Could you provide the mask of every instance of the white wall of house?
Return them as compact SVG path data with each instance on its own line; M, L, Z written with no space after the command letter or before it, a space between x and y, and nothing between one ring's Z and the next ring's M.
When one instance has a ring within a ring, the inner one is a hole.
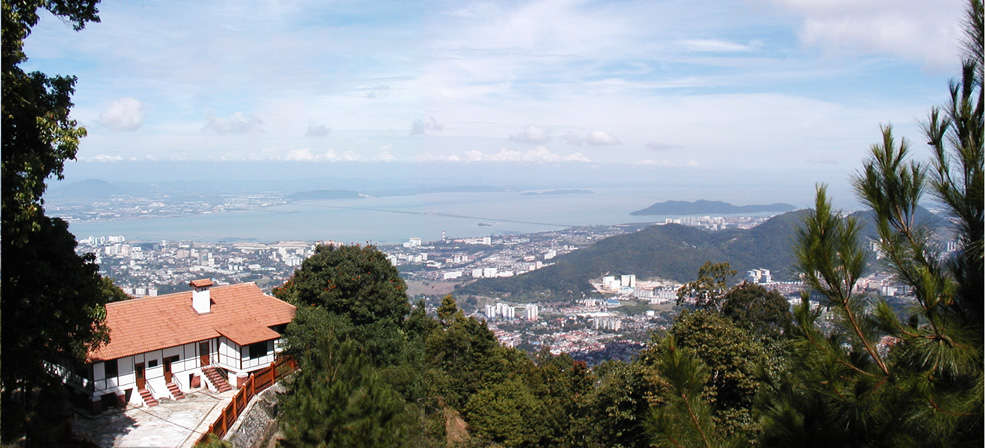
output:
M219 364L223 367L230 371L230 381L235 381L235 373L241 373L250 371L269 366L274 361L275 355L275 347L281 347L280 339L261 342L265 345L264 355L256 357L251 357L250 345L242 346L224 337L219 337Z
M92 367L92 399L96 401L106 394L122 395L130 390L130 403L137 405L142 404L142 400L136 388L136 364L144 363L146 381L155 398L169 398L170 393L166 386L164 365L165 359L172 359L171 368L173 380L182 391L189 391L191 375L202 376L199 343L196 342L117 359L117 376L107 376L106 362L95 362ZM251 357L250 346L241 346L225 337L208 340L210 364L229 370L229 383L235 387L237 374L243 374L269 366L274 360L276 352L280 350L282 343L280 339L263 342L265 349L262 356ZM63 375L67 378L69 374L66 370ZM91 381L83 380L83 386Z
M136 390L136 365L143 362L145 370L145 378L150 389L156 398L170 397L165 380L164 362L166 358L177 359L170 364L174 382L183 390L189 389L190 374L200 374L200 365L197 342L116 359L118 375L114 377L106 377L106 362L98 362L93 364L93 398L98 399L105 394L122 394L131 389L130 403L139 404L143 402Z
M219 337L218 340L219 344L218 357L218 362L228 368L238 369L239 367L238 345L225 337Z
M243 369L252 369L265 367L270 365L274 360L275 354L275 340L260 342L266 348L262 351L266 354L251 359L251 346L245 346L241 347L240 355L241 355Z

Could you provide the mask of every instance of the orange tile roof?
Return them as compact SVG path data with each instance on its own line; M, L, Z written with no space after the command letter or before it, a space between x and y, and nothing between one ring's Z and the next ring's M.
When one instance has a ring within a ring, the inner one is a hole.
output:
M199 315L192 307L192 291L111 303L106 306L106 323L110 331L110 342L89 354L90 361L103 361L209 339L223 335L240 345L244 345L280 337L277 333L268 327L288 323L294 318L295 306L265 294L253 283L225 286L213 286L209 291L212 303L210 312Z
M211 280L212 279L198 279L190 282L189 285L193 287L201 287L212 286L213 284Z

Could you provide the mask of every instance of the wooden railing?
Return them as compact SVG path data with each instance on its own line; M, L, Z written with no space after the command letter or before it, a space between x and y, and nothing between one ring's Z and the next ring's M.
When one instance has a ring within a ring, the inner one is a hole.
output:
M293 372L297 369L297 363L292 357L276 361L264 369L251 373L247 381L234 396L232 400L215 422L210 425L209 430L200 437L197 443L204 443L210 434L214 434L220 439L224 437L237 418L245 411L248 404L253 397L270 387L282 377Z

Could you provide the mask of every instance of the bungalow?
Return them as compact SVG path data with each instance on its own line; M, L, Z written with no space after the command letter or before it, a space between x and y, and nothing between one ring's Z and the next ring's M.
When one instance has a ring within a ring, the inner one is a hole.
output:
M181 399L189 389L205 386L219 392L231 389L230 383L239 388L247 380L250 373L270 365L281 348L281 336L296 312L294 306L265 294L253 283L216 286L208 279L191 281L192 291L111 303L106 306L106 324L110 331L110 342L89 353L85 368L75 373L63 372L69 384L77 386L89 396L95 409L129 403L153 406L162 398Z

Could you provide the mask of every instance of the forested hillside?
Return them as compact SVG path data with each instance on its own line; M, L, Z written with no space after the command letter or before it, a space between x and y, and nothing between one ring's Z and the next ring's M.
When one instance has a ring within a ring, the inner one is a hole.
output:
M715 232L674 224L652 226L636 232L607 238L583 249L558 257L554 265L515 277L486 279L481 279L460 289L457 294L494 295L508 296L515 300L536 300L540 298L565 298L578 297L593 291L588 280L600 278L604 274L635 274L640 278L654 277L684 282L691 280L705 261L728 262L740 272L757 268L773 269L775 279L784 280L793 279L791 247L800 212L790 212L773 218L751 230L735 229Z
M539 270L512 277L482 279L458 289L459 295L498 295L521 301L533 301L550 299L577 298L594 291L588 281L606 274L636 274L638 278L657 278L685 283L692 280L701 265L706 261L727 262L740 273L737 282L747 270L759 268L771 269L774 280L791 281L797 279L793 267L794 258L792 249L797 225L801 222L805 211L795 211L776 216L751 229L732 229L721 231L711 231L674 224L652 226L633 233L606 238L586 248L557 257L555 264ZM913 218L932 231L950 235L946 222L923 207L917 207ZM851 214L862 224L861 237L875 241L879 238L874 215L872 211L862 211Z

